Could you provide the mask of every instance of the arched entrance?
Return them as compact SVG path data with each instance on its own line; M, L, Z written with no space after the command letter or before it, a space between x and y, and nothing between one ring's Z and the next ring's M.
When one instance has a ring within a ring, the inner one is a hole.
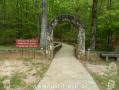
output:
M68 15L62 15L57 17L50 23L50 24L47 31L46 32L47 36L46 34L47 38L46 53L48 55L49 59L52 59L53 57L53 52L54 48L53 41L53 29L59 24L63 22L67 22L72 24L76 27L78 28L79 32L77 38L76 54L76 55L79 59L83 59L85 55L85 30L80 22L81 21L76 18L76 17Z

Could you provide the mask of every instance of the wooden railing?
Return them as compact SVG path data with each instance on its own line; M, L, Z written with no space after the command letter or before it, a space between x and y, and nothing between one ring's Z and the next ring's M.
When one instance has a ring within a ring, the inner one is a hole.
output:
M54 52L53 51L54 57L55 55L62 46L62 43L60 42L54 42L53 45L54 43L54 48L53 46Z

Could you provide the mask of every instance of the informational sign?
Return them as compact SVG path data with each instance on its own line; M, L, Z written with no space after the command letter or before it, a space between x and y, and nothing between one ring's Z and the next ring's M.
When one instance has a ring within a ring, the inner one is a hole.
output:
M38 40L34 39L19 39L17 40L16 41L16 47L21 48L38 48Z

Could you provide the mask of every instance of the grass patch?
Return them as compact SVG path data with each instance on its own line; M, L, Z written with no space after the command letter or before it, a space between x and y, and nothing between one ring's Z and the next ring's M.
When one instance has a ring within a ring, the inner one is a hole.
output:
M40 76L42 79L45 73L48 69L48 65L43 65L40 72Z
M47 70L48 70L49 66L50 65L46 65L41 63L40 65L39 63L40 71L37 65L36 64L36 68L35 66L37 73L36 71L36 76L40 77L39 76L41 77L39 78L43 78L44 75Z
M96 74L93 73L92 75L94 79L95 79L101 90L107 90L108 80L109 79L103 76L100 76Z
M16 88L21 86L22 88L25 84L25 82L23 81L21 76L17 73L13 75L10 80L11 81L10 85L11 83L11 88Z
M5 90L3 84L3 80L4 80L1 76L0 79L0 90Z
M119 90L119 65L117 63L118 69L118 71L116 76L103 76L93 73L91 73L93 77L96 81L98 85L100 88L100 90L107 90L109 80L111 80L115 81L115 88L110 90Z

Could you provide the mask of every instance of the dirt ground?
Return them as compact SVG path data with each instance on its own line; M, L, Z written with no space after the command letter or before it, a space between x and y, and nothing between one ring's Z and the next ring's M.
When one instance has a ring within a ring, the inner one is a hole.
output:
M3 82L7 79L10 79L11 83L10 81L11 88L9 89L16 90L33 90L33 89L42 78L47 70L49 66L51 61L48 60L42 57L41 56L41 55L37 53L36 52L34 57L33 53L34 54L33 52L25 53L26 52L20 53L12 52L9 52L5 53L0 53L0 90L5 90ZM23 83L16 82L19 81Z
M34 60L40 59L44 59L42 53L40 52L32 51L34 50L28 51L24 51L20 50L18 51L6 51L0 52L0 60L6 60L7 59L9 60L16 59L14 60L18 59L25 58L36 59Z

